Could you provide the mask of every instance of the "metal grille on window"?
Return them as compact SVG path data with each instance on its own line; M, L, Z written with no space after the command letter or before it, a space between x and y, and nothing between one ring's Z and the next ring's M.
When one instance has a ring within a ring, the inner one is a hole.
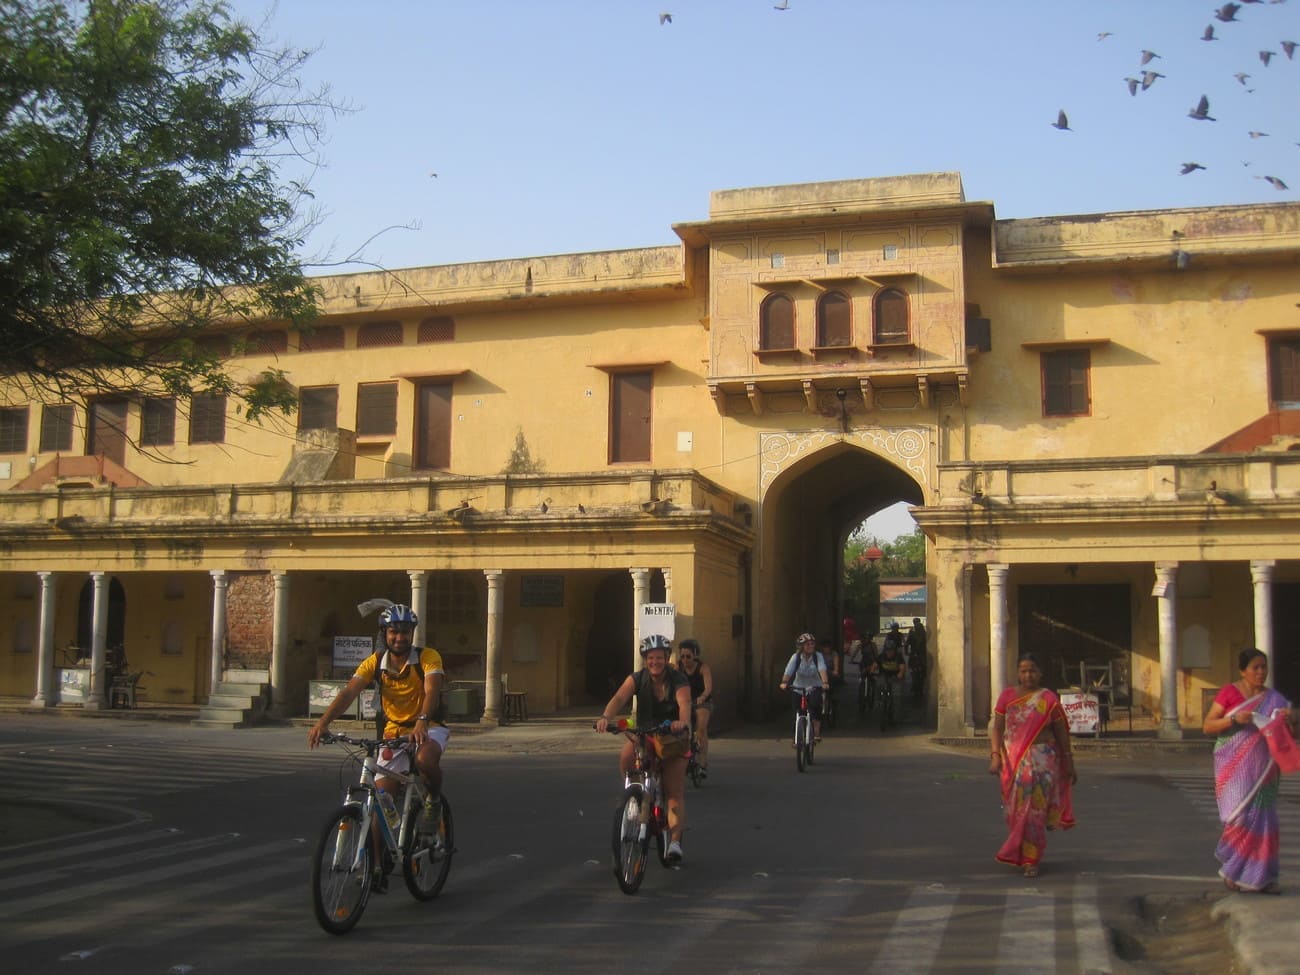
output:
M0 453L27 453L27 433L29 412L27 407L19 408L0 408Z
M337 430L338 386L304 388L300 390L299 421L298 430Z
M226 399L224 395L201 393L191 397L190 412L190 443L224 443L225 427Z
M249 337L246 347L246 354L250 355L277 354L286 352L288 347L287 332L283 330L268 330L255 333Z
M309 332L305 331L299 333L299 352L321 351L343 349L344 345L344 329L340 326L319 326Z
M397 346L403 343L403 331L401 321L390 320L386 321L366 322L359 327L357 335L357 348L363 348Z
M168 446L174 444L175 436L176 402L175 398L151 398L144 401L142 405L141 428L141 446Z
M448 342L455 340L455 324L454 319L444 316L424 318L419 324L417 342L422 343Z
M70 404L44 406L42 414L39 449L43 452L68 451L72 449L72 442L75 407Z
M379 436L396 434L397 384L392 383L359 384L357 398L357 434L363 436Z

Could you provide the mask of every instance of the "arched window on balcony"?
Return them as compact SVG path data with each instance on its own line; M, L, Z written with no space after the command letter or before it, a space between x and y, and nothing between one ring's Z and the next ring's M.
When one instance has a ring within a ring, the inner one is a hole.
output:
M844 293L837 291L830 291L821 296L817 304L817 337L816 346L820 348L847 348L853 345L851 302Z
M795 348L795 325L794 302L787 294L775 293L765 299L760 308L760 349L765 351L770 350L789 350Z
M911 343L909 301L907 294L897 288L890 288L880 291L875 297L873 303L873 344L906 344Z

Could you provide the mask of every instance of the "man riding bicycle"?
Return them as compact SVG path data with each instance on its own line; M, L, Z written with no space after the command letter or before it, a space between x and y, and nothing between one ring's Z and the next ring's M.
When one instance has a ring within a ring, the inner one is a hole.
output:
M407 738L407 745L394 750L384 749L378 757L379 774L376 780L377 787L396 798L401 788L400 780L382 775L385 770L408 775L413 751L415 765L430 793L425 812L429 822L439 822L442 775L440 760L449 740L449 730L443 723L440 694L445 674L439 651L411 644L419 618L409 607L396 603L381 612L379 630L384 649L370 655L358 665L356 671L308 733L309 748L316 748L332 721L345 711L367 687L378 682L377 706L384 716L383 738Z
M661 780L666 801L670 837L665 858L671 863L681 863L683 856L681 841L685 822L685 785L688 741L681 736L689 734L692 706L689 680L681 671L668 665L672 642L663 635L651 635L640 640L639 651L644 665L642 669L627 677L603 710L595 725L596 731L604 733L615 716L625 709L636 696L638 727L649 728L670 720L670 735L656 734L651 740L661 763ZM620 770L625 777L631 771L634 761L634 746L630 739L624 742L619 759Z
M779 686L784 692L790 684L797 691L807 691L809 711L812 717L814 741L821 742L822 693L830 687L826 661L816 650L816 637L810 633L803 633L796 639L797 650L788 663ZM798 711L798 701L793 705Z

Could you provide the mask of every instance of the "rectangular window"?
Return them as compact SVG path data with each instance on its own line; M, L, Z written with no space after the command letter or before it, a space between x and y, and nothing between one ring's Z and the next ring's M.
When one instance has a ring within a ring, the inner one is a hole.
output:
M66 452L72 450L73 428L76 408L70 404L43 406L40 436L40 452Z
M1269 344L1269 366L1270 400L1274 408L1291 410L1300 409L1300 336L1270 339Z
M611 374L610 423L610 442L609 457L610 463L648 463L651 459L651 411L653 382L651 372L629 372Z
M105 399L92 402L89 408L86 453L91 456L102 456L120 465L125 463L126 441L126 426L128 407L127 400Z
M212 393L196 393L191 397L189 442L193 444L208 443L223 443L225 439L226 411L226 396Z
M321 387L305 387L300 390L300 396L298 420L298 430L337 430L338 386L323 386Z
M27 439L29 416L29 407L0 407L0 453L27 453Z
M377 436L392 435L396 433L397 383L373 383L358 385L356 432L359 436Z
M1044 416L1077 416L1090 414L1090 351L1086 349L1063 349L1041 352L1041 363L1043 411Z
M176 398L150 398L143 401L141 409L141 429L140 440L142 446L171 446L175 443Z
M445 469L450 467L451 413L452 383L420 383L416 390L417 409L415 427L415 468L420 469Z

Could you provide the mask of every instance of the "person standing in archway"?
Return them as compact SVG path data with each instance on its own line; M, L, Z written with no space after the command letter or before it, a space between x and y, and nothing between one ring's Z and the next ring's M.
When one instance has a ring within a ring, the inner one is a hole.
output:
M928 635L920 618L913 618L912 627L906 638L906 662L911 681L912 699L914 704L921 706L924 702L928 660L927 641Z

